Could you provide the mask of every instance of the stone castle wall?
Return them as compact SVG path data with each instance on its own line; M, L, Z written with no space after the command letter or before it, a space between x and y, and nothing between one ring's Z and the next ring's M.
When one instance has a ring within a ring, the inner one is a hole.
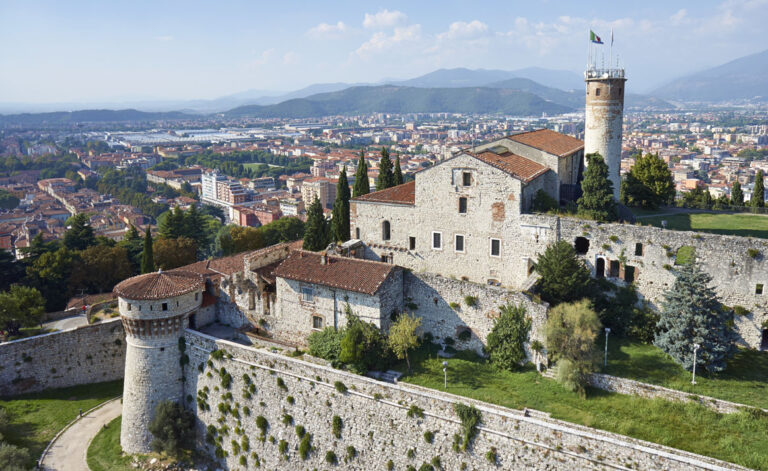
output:
M230 469L255 469L257 462L265 469L327 469L326 453L335 452L340 469L385 469L390 459L398 470L412 464L416 468L438 456L444 469L492 469L485 455L495 447L498 469L658 469L677 470L700 469L741 469L730 464L653 444L554 420L534 411L529 414L410 385L384 383L313 363L217 339L189 330L185 334L191 361L187 368L186 396L189 405L197 414L197 430L201 445L214 457L218 445L223 467ZM460 422L453 409L455 402L473 403L482 415L478 434L469 452L457 452L452 449L453 435L460 432ZM299 439L294 427L301 425L311 436L312 450L305 461L299 455ZM341 419L340 436L334 436L332 424L335 415ZM423 410L423 417L407 417L412 405ZM219 349L223 352L221 360L212 359L210 352ZM223 387L222 374L231 378L230 387ZM257 425L262 419L267 425L263 434ZM425 438L426 431L435 436L430 444ZM340 392L336 385L347 387L346 392ZM355 455L346 461L348 451ZM205 441L210 429L210 442Z
M126 347L123 328L119 319L112 319L101 323L0 344L0 396L5 396L35 392L48 389L115 380L123 377Z
M448 337L453 338L457 349L471 349L481 352L487 336L500 314L500 307L507 304L521 305L525 307L528 315L532 320L530 336L531 341L536 339L544 343L544 326L547 314L547 305L536 303L523 294L510 291L500 287L459 281L425 273L407 273L404 277L406 309L422 319L422 329L432 333L439 342ZM467 341L461 341L458 336L460 332L468 329L471 333L471 338ZM467 295L476 298L475 306L467 306L466 299ZM529 358L533 358L532 353L528 348ZM456 303L458 307L451 307L451 303Z

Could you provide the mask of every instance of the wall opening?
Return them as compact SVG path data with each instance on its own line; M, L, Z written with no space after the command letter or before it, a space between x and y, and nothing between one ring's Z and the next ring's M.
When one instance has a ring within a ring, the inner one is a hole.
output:
M625 265L624 270L624 280L628 283L630 283L634 282L635 278L635 267L633 266Z
M762 330L762 334L761 345L760 349L763 350L768 350L768 328Z
M577 254L582 254L582 255L587 253L589 249L590 243L588 239L584 237L576 237L574 243L574 247Z
M467 213L467 198L465 197L460 197L459 200L459 214L463 214Z
M196 327L196 313L192 313L189 317L189 328L191 329L195 329Z
M763 293L763 284L756 284L755 290L755 294L760 295L764 294Z
M391 235L391 231L390 222L388 221L383 221L382 226L382 240L386 241L390 240Z
M605 259L599 257L596 261L596 277L599 278L604 278L605 274Z
M168 304L166 303L162 303L162 309L163 311L167 311L168 309Z
M323 318L319 316L312 316L312 328L315 329L319 330L323 328Z
M642 256L643 254L643 244L641 243L636 243L635 246L635 256Z
M617 260L611 260L610 263L609 272L609 276L612 277L619 277L620 267L620 262Z
M359 227L355 229L356 239L360 239L361 237L361 232Z
M409 250L415 250L416 248L416 238L412 236L410 237L409 238Z
M465 186L471 186L472 181L471 172L463 172L462 175L462 185Z

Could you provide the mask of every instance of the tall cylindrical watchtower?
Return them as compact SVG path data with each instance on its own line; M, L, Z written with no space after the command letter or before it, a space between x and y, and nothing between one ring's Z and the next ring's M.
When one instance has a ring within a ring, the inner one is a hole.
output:
M585 155L592 153L598 153L604 158L609 170L609 178L613 184L614 197L618 202L621 181L620 174L624 96L626 79L624 75L624 69L598 69L590 68L585 72L586 92L586 107L584 149Z
M119 300L119 309L126 336L127 346L125 368L121 436L121 446L126 453L145 453L151 451L152 436L148 430L158 403L165 400L181 402L183 393L181 355L178 342L188 322L188 316L200 308L205 282L203 276L197 273L181 271L159 271L124 280L113 289Z

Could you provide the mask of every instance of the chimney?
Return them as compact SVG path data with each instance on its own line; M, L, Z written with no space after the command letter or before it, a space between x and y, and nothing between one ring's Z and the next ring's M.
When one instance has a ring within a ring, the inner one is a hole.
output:
M326 254L322 254L320 257L320 264L322 265L326 265L327 263L327 256Z

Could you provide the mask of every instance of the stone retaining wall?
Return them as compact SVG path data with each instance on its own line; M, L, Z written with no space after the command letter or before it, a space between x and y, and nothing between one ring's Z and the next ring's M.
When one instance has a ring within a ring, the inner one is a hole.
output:
M40 391L47 389L115 380L123 377L126 347L123 328L119 318L100 323L0 344L0 396L6 396Z
M411 465L417 468L438 456L443 469L618 469L715 470L743 468L709 458L617 435L546 418L541 414L527 415L522 412L410 385L393 385L275 353L213 338L187 329L186 338L190 362L186 369L185 397L197 416L197 429L201 444L213 457L218 449L221 465L227 469L255 468L257 461L266 469L327 469L326 457L331 451L337 457L340 469L385 469L390 459L397 470ZM456 452L453 448L454 435L462 430L453 405L458 402L473 404L482 414L478 435L468 452ZM311 436L312 450L305 461L299 455L299 439L295 429L300 424ZM341 426L338 438L333 432L334 415L339 417ZM493 449L496 454L496 467L488 461L487 455ZM221 360L211 358L210 351L222 350ZM266 425L263 435L256 423L264 420ZM423 412L409 417L408 410Z

